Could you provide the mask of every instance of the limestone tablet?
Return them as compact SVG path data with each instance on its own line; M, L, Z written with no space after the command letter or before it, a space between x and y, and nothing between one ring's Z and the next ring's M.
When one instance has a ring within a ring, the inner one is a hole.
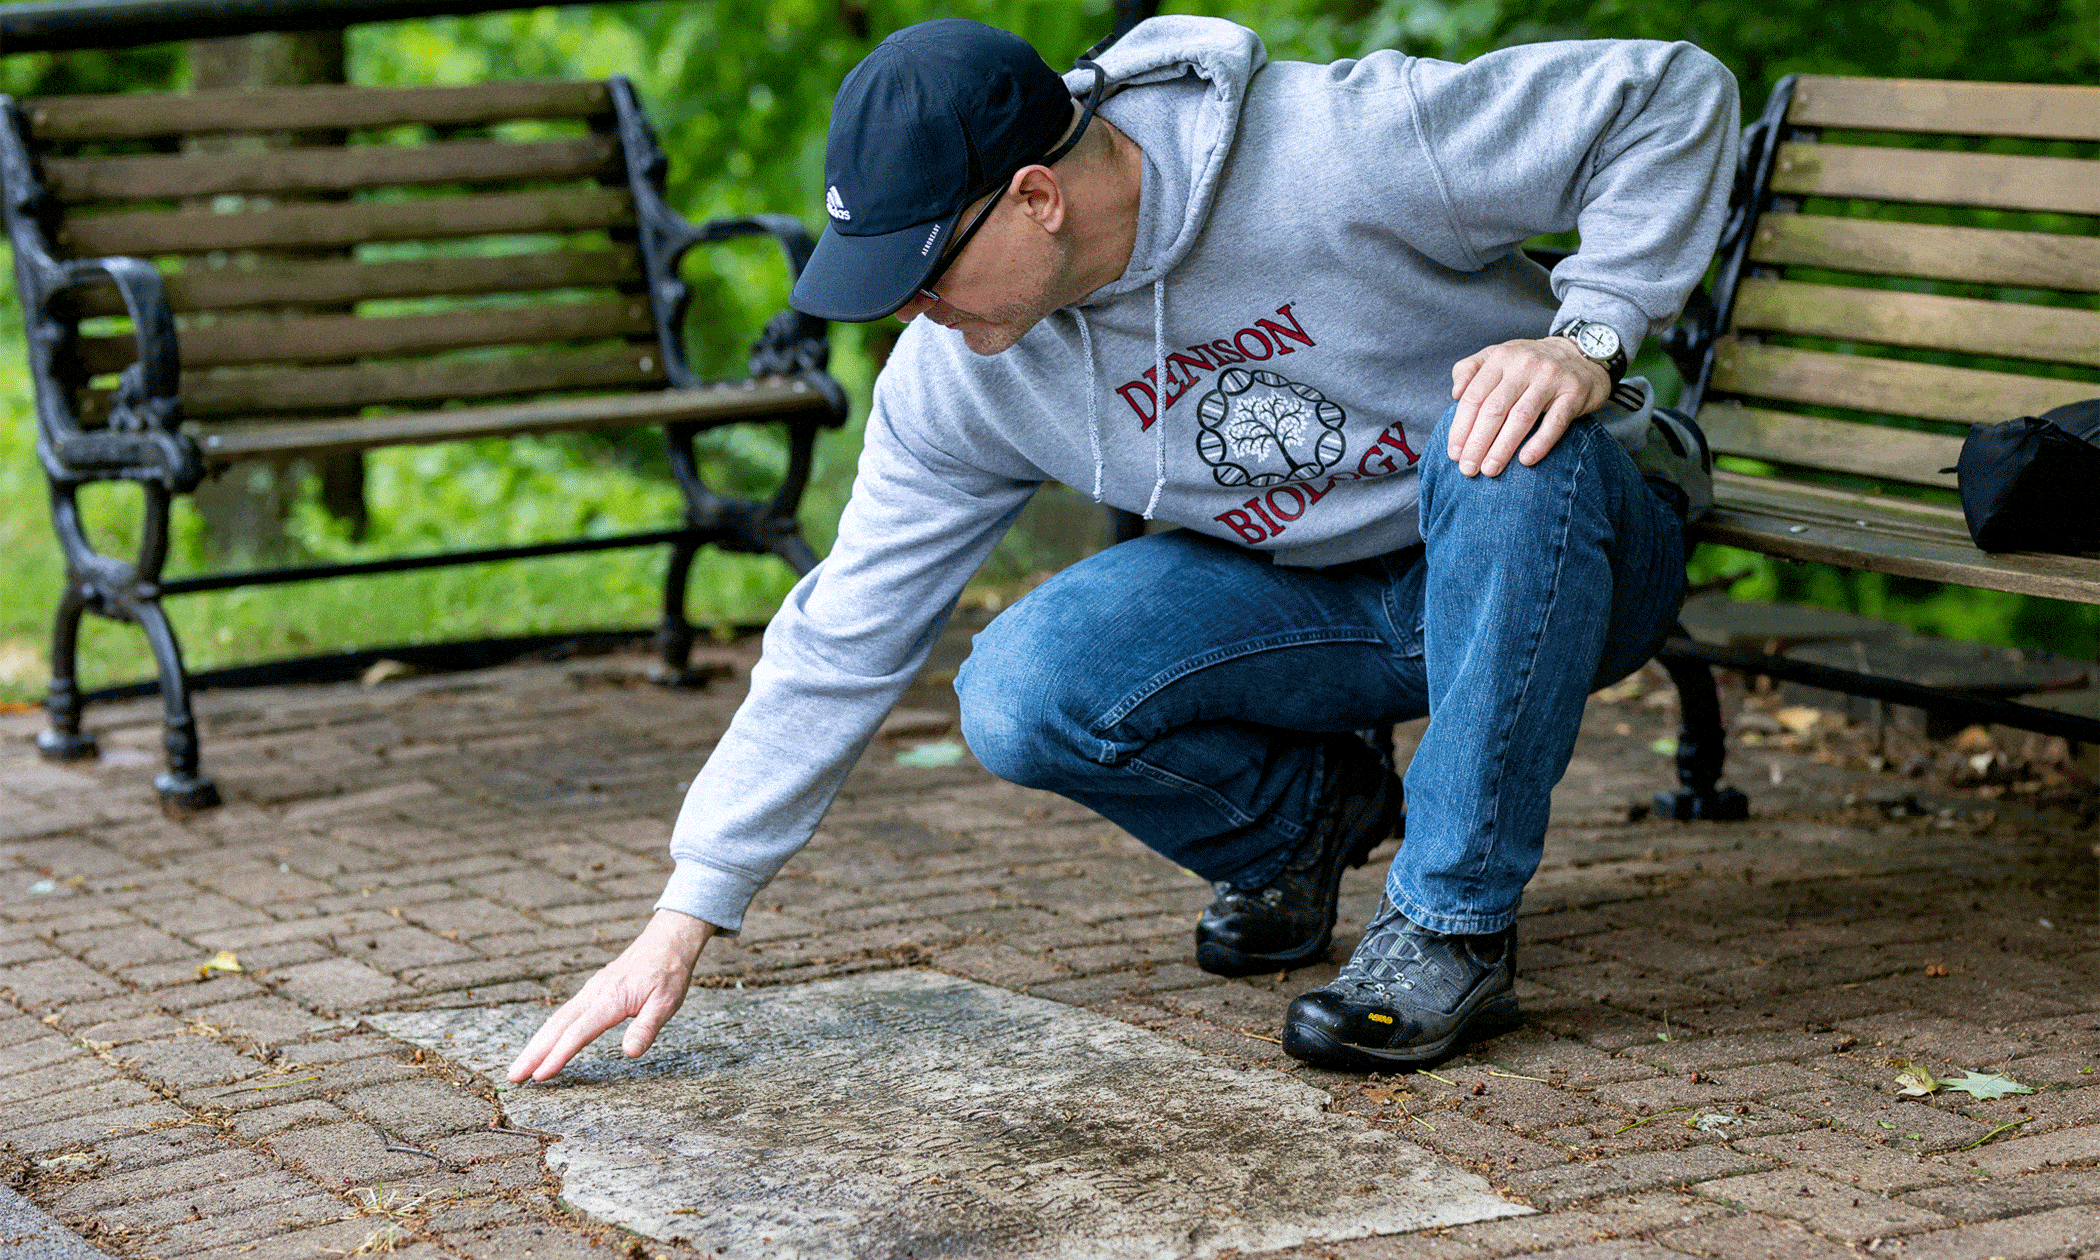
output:
M562 1135L547 1153L571 1206L641 1234L741 1255L787 1258L984 1256L1020 1260L1204 1257L1467 1223L1531 1211L1495 1196L1484 1180L1393 1134L1324 1110L1327 1094L1285 1075L1203 1055L1165 1037L1075 1008L944 975L902 970L763 990L695 990L644 1059L627 1061L608 1034L549 1085L509 1087L503 1102L512 1122ZM501 1080L502 1070L547 1015L544 1006L374 1014L374 1026Z

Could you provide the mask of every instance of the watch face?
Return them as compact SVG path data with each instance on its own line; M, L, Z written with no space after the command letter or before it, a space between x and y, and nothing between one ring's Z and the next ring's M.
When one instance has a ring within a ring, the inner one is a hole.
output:
M1609 359L1620 350L1619 338L1613 329L1605 325L1594 323L1583 323L1574 330L1574 339L1578 346L1587 357L1600 360Z

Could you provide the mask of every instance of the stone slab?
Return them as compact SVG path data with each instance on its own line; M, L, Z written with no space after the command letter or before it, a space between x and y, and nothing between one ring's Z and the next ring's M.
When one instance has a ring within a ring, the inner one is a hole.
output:
M932 972L898 971L760 990L696 990L644 1059L625 1061L609 1033L550 1085L508 1088L503 1101L511 1123L562 1135L547 1153L571 1206L649 1237L763 1257L1000 1257L1004 1260L1109 1260L1217 1256L1461 1224L1530 1212L1495 1195L1485 1181L1394 1134L1324 1109L1328 1094L1284 1074L1201 1054L1165 1037L1079 1009ZM548 1011L540 1005L370 1015L373 1025L498 1079Z
M0 1255L10 1260L103 1260L105 1254L83 1240L11 1188L0 1184Z

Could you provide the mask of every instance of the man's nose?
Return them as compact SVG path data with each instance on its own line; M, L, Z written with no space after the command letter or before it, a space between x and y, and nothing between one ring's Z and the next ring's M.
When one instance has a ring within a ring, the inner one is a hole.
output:
M894 313L899 322L908 322L935 305L935 300L922 295L915 295L912 299Z

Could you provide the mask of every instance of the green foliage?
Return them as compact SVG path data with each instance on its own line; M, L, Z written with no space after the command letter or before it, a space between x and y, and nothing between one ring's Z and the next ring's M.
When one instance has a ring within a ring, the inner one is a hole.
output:
M2024 82L2089 83L2100 77L2100 1L2075 0L1874 0L1834 5L1822 0L1686 0L1672 5L1630 0L1344 0L1339 4L1294 3L1252 22L1268 36L1272 52L1295 44L1300 49L1282 55L1343 56L1392 45L1419 54L1465 59L1508 44L1560 38L1642 38L1692 41L1717 56L1736 73L1746 101L1754 110L1781 76L1795 72Z
M1707 544L1698 547L1687 569L1692 586L1720 587L1734 599L1808 604L1896 622L1925 633L2011 646L2040 648L2076 659L2094 659L2096 638L2100 636L2100 606L2053 601L1814 564L1791 563L1758 553Z
M21 54L0 58L0 92L19 97L108 93L175 88L181 81L185 70L184 45L166 44L127 49Z

